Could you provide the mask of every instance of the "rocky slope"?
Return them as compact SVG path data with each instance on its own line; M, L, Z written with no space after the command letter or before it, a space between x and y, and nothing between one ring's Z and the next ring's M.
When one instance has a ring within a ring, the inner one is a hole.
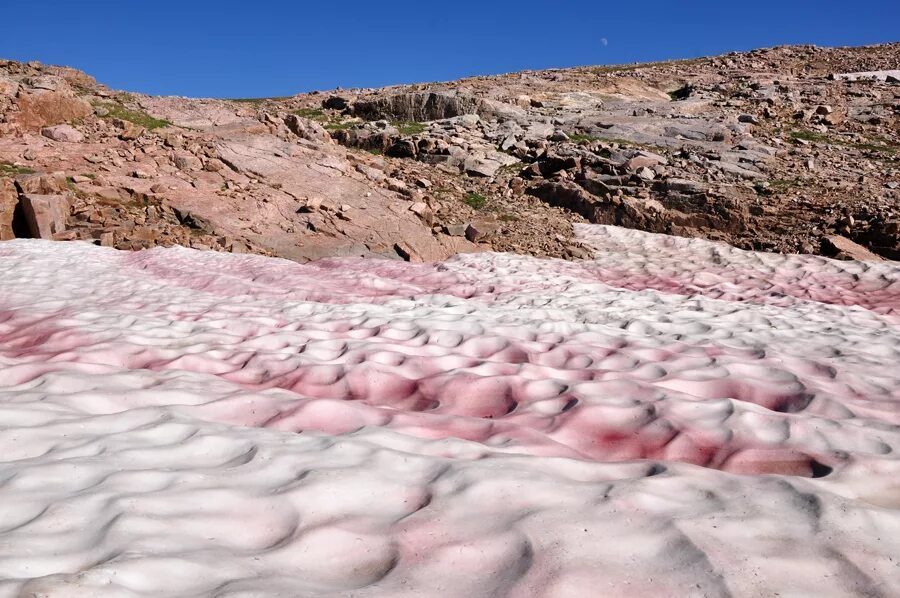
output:
M439 260L456 253L494 249L543 256L581 258L588 252L573 236L572 223L588 222L725 241L742 248L869 259L900 259L900 44L856 48L784 47L704 59L615 67L580 68L472 78L455 82L303 94L287 98L216 100L154 97L111 91L83 73L67 68L0 60L0 238L86 239L127 250L170 244L273 255L300 261L328 256L376 256L417 261Z

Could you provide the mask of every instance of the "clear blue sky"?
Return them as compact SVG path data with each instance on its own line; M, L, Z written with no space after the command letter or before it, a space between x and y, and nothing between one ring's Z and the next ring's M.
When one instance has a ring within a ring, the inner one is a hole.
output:
M564 0L344 1L230 0L3 0L0 57L69 65L85 70L113 88L150 93L211 97L281 96L309 90L456 79L463 76L589 64L606 64L699 56L782 44L853 45L900 41L900 0L760 0L750 1Z

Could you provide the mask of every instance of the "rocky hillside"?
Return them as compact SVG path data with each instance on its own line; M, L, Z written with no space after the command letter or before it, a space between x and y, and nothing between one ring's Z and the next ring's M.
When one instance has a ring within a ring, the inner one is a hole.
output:
M336 255L378 256L415 261L439 260L455 253L488 250L573 258L587 255L573 235L572 222L591 222L728 242L741 248L869 259L900 259L900 44L856 48L785 47L685 61L530 72L441 83L303 94L284 98L220 100L155 97L112 91L83 73L68 68L0 60L0 239L39 237L61 240L85 239L125 250L172 244L275 255L298 261Z

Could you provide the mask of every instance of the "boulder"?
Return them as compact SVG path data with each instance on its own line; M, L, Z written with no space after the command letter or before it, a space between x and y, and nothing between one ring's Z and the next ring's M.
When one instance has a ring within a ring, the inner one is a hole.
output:
M397 141L386 150L385 151L385 155L392 157L403 158L413 158L416 156L417 148L416 144L410 139L402 139Z
M117 119L113 122L120 130L118 137L123 140L135 140L145 133L145 128L131 122Z
M92 108L89 103L66 92L62 92L43 90L37 90L33 92L19 93L16 100L18 111L15 116L15 121L24 128L34 129L68 122L86 117L92 113Z
M12 180L4 178L0 179L0 241L14 239L15 235L13 227L13 223L16 207L18 204L18 194Z
M84 140L84 135L68 124L63 124L42 128L41 133L43 136L58 142L79 143Z
M479 219L468 224L465 231L465 235L468 240L472 242L482 241L499 230L500 226L496 221L487 220L483 219Z
M288 114L284 120L285 124L294 134L303 139L315 142L331 142L331 136L321 125L311 120L300 117L294 114Z
M461 224L450 224L443 227L444 232L449 236L456 237L465 237L469 225L466 222Z
M331 96L322 102L322 106L327 109L338 110L344 110L348 108L349 104L348 100L342 97L338 96Z
M0 97L5 96L10 97L15 96L18 91L19 87L18 83L14 80L5 76L0 75Z
M685 179L671 178L665 181L664 185L665 191L690 194L701 194L707 192L707 185L701 182L693 181Z
M52 239L55 234L63 232L66 227L66 222L69 210L68 198L64 195L48 195L26 194L21 196L22 211L28 225L33 238Z
M838 235L829 235L822 238L822 252L827 255L836 259L866 261L883 261L882 257L873 253L864 247L856 243L845 237Z
M52 173L37 174L18 176L15 180L19 193L23 194L52 195L65 194L68 190L68 183L67 178L64 172L56 172Z
M180 153L175 155L173 162L178 169L184 171L200 171L203 167L202 161L194 155L187 153Z
M465 159L464 165L464 169L466 173L472 176L487 177L494 177L502 165L500 162L488 159L474 158L470 157Z

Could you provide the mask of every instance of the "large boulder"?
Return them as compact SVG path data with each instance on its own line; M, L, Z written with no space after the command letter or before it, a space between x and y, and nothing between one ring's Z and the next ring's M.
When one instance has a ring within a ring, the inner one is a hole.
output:
M838 235L827 235L822 240L822 250L824 254L836 259L847 260L870 261L883 261L882 257L873 253L866 248L856 243L845 237Z
M17 97L18 111L15 117L15 121L19 126L29 129L37 129L48 126L69 122L86 117L92 113L92 108L89 103L65 91L36 90L29 92L19 92Z
M45 137L46 137L55 141L71 143L81 143L84 139L84 135L69 125L63 124L43 128L40 133Z
M15 210L18 203L18 193L11 179L0 178L0 241L14 239L15 235L13 225Z
M17 176L14 180L20 194L52 195L65 194L68 190L68 182L65 172L54 172L52 173L41 173Z
M5 96L11 97L16 95L19 88L18 83L12 79L2 75L0 75L0 97Z
M69 210L68 198L64 195L48 195L26 194L21 196L22 212L28 224L32 237L44 239L52 239L55 234L63 232L66 227L66 222Z
M301 138L309 141L331 143L332 139L329 133L319 124L306 118L302 118L294 114L288 114L284 122L291 132Z

